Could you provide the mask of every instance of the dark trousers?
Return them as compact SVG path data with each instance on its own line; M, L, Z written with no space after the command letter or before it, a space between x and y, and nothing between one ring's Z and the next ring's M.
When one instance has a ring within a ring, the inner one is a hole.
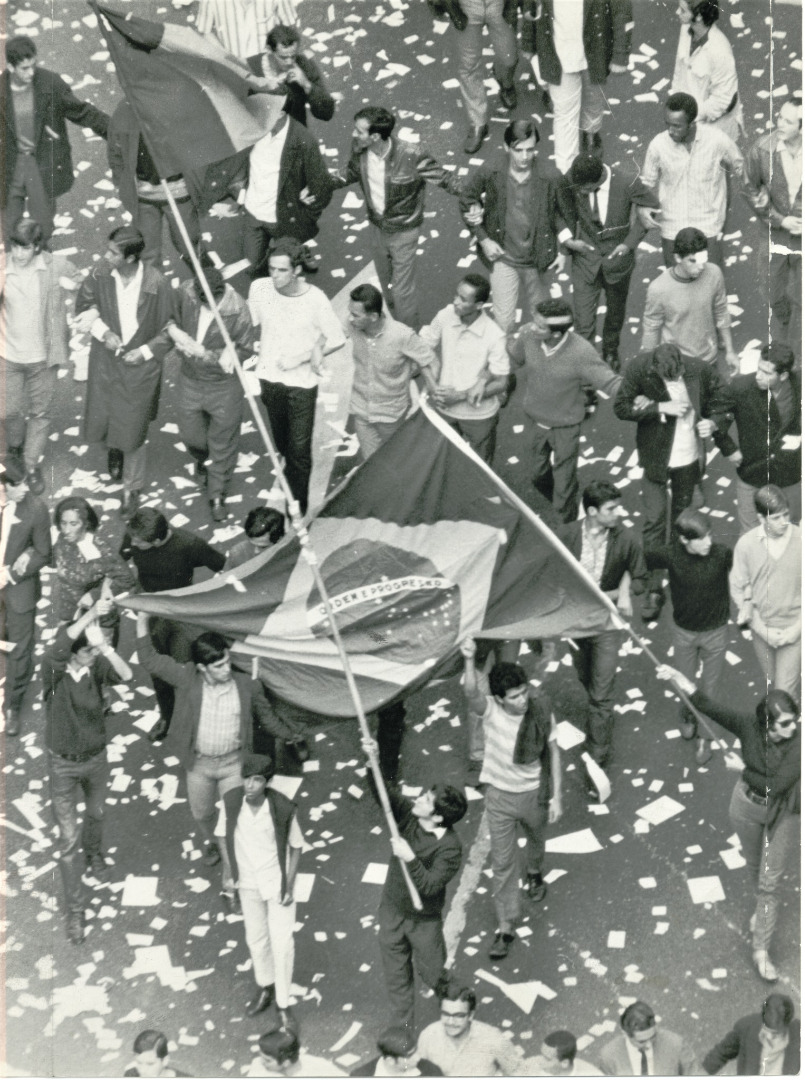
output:
M161 655L168 655L180 663L185 663L191 660L191 639L182 625L160 617L149 617L149 632L153 646ZM161 718L166 725L170 725L175 701L175 687L156 676L151 676Z
M379 913L379 943L386 986L391 1006L391 1025L404 1027L412 1037L416 1034L415 1019L414 959L420 978L431 990L436 986L446 961L446 949L441 918L406 917L389 904L382 903Z
M152 202L140 200L137 207L136 227L141 231L145 241L145 248L142 254L142 262L151 264L161 269L163 220L167 222L170 238L178 254L188 266L192 265L184 242L171 209L167 202ZM201 235L198 212L190 199L186 199L177 203L177 210L184 224L193 247L197 251Z
M25 693L33 675L34 669L35 621L36 610L19 613L0 598L0 638L6 642L14 643L14 647L10 652L4 653L6 712L10 711L19 712L22 706Z
M248 276L252 280L268 276L268 255L272 240L276 237L277 224L262 222L247 211L243 211L243 235L242 243L243 257L249 261L250 265Z
M493 460L496 446L496 437L499 418L499 412L490 418L477 420L454 419L448 416L442 418L467 442L476 454L490 466Z
M546 429L531 419L531 451L534 468L532 482L538 491L551 502L564 522L573 522L578 516L579 487L577 473L577 466L581 425Z
M304 388L260 380L262 401L266 409L272 436L276 449L285 459L285 474L294 497L299 503L302 515L306 514L308 503L308 490L312 465L312 440L318 387Z
M88 861L101 850L104 803L108 780L108 764L105 750L85 762L72 763L50 753L50 783L53 814L60 833L60 866L65 892L65 906L68 914L83 914L84 899L81 879ZM85 804L83 827L79 829L78 802L83 800Z
M396 785L399 775L399 760L405 732L405 724L406 710L404 702L398 702L391 705L384 706L368 717L371 725L376 719L375 732L378 745L378 761L383 778L388 785Z
M669 524L668 515L668 487L670 483L671 522L675 521L679 514L691 504L695 488L701 481L701 470L697 460L689 465L674 469L668 469L668 480L663 483L657 483L644 476L642 491L644 507L643 546L645 551L668 543ZM662 592L663 570L654 570L649 573L648 592Z
M604 768L610 760L614 719L612 707L618 655L621 638L619 631L609 631L598 635L574 640L577 648L572 655L578 677L588 696L589 708L586 730L587 741L585 748L596 762Z
M603 353L605 357L618 352L622 328L625 320L627 300L631 277L631 272L619 281L611 283L606 281L600 268L596 278L593 282L586 281L580 273L572 275L573 295L573 306L575 318L574 330L593 345L595 341L598 302L603 289L606 301L606 313L603 326Z
M43 240L48 241L53 233L56 200L45 191L37 163L33 155L18 154L13 178L8 192L6 206L2 214L3 235L7 247L9 237L24 214L26 206L31 217L39 223L43 232Z

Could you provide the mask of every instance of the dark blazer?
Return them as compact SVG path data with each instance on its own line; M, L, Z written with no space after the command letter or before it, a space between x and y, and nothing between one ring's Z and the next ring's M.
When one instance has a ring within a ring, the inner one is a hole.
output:
M557 235L564 227L574 232L576 224L576 208L572 190L566 178L548 161L537 158L532 167L537 178L532 190L531 216L534 223L532 254L533 265L542 273L555 260L558 249ZM488 269L490 264L480 248L480 240L491 238L504 247L509 164L507 158L502 156L479 167L461 186L459 196L461 212L465 214L473 202L482 204L484 211L483 223L472 230L479 243L479 256Z
M613 529L608 530L604 563L600 586L602 591L609 592L618 588L625 572L630 572L633 586L637 582L644 582L647 572L642 546L634 536L620 525L616 525ZM561 526L556 530L559 537L578 561L581 557L583 520L578 520ZM641 586L634 590L639 594L643 590Z
M622 280L632 272L635 260L634 251L647 232L634 207L658 207L659 203L651 191L636 177L631 177L617 168L611 168L609 196L603 233L595 223L588 195L573 188L576 217L576 238L594 246L595 252L572 252L572 268L574 277L592 284L601 270L606 281L612 283ZM628 253L613 259L607 257L621 243L630 248Z
M714 1075L728 1062L737 1058L737 1075L758 1075L760 1066L760 1045L758 1036L762 1025L761 1015L757 1014L744 1017L737 1021L734 1027L705 1057L703 1063L705 1072L709 1075ZM789 1042L784 1054L782 1075L798 1075L800 1070L800 1019L794 1019L789 1026Z
M614 403L614 412L620 420L637 422L637 435L636 440L639 462L649 480L656 483L665 483L666 478L677 418L660 414L657 404L671 400L663 379L650 369L652 354L644 353L633 359L627 369ZM723 427L724 421L719 404L723 390L723 383L715 368L695 358L683 357L685 382L697 422L703 418L712 418ZM651 399L651 404L642 411L634 410L633 401L640 394ZM717 428L713 438L720 448L723 441L722 428Z
M39 66L35 71L33 80L35 157L45 192L55 198L67 192L73 185L73 168L66 124L67 119L82 127L88 127L103 138L107 135L108 115L88 103L79 100L60 76ZM14 175L18 152L14 111L9 99L13 93L10 83L10 74L6 70L0 80L0 116L4 117L3 185L0 189L0 207L5 207Z
M333 117L335 109L335 101L324 83L320 67L313 58L299 53L295 62L311 84L310 91L306 92L298 83L287 83L282 86L286 100L284 111L301 125L306 126L307 120L307 104L313 117L323 121L328 121ZM263 52L247 58L247 63L254 74L263 77Z
M8 583L4 590L4 601L11 609L20 614L33 611L40 596L40 571L50 563L52 553L49 512L44 502L29 492L20 502L14 505L15 516L20 520L13 523L9 531L5 555L5 565L10 569L22 553L29 552L30 557L25 574L15 578L15 584Z
M280 854L279 861L281 877L281 893L285 893L287 885L288 836L292 820L297 811L297 804L278 791L266 788L266 797L274 829L277 849ZM231 789L223 798L226 820L226 844L235 884L239 882L235 843L235 832L239 815L244 801L244 787Z
M376 1057L352 1070L349 1075L352 1077L375 1077L377 1065L381 1060L381 1055ZM436 1065L427 1059L420 1058L415 1063L420 1075L423 1076L444 1076L443 1071Z
M200 717L204 679L193 662L179 663L170 656L157 653L149 636L137 636L136 642L139 661L147 671L175 687L178 691L168 739L171 752L176 754L185 770L192 769L196 734ZM299 733L287 726L276 716L264 695L261 684L238 672L234 672L233 676L237 686L240 702L241 746L245 753L253 750L255 724L277 738L294 739Z
M583 41L590 79L594 84L605 83L612 62L623 66L627 66L631 47L631 30L633 19L631 0L584 0ZM534 26L535 45L541 76L550 84L558 85L561 81L562 69L553 41L553 23L555 4L562 0L540 0L537 4L537 17Z
M800 373L790 373L793 410L789 424L783 426L774 397L758 387L753 374L738 376L721 390L721 405L735 423L738 446L727 433L720 448L725 457L739 449L744 457L737 471L741 480L757 488L770 483L783 488L801 482L802 464L801 446L791 450L783 450L783 438L787 435L801 435L801 405L802 387Z

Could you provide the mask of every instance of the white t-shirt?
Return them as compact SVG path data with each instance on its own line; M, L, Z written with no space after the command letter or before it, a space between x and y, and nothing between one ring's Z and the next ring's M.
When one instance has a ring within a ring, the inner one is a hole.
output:
M697 433L695 427L695 415L684 379L681 377L675 380L663 380L670 395L672 402L684 404L688 407L683 416L676 418L675 431L668 464L668 468L679 468L691 464L697 460L699 451Z
M584 11L584 0L563 0L554 4L553 23L553 37L555 49L564 73L572 73L586 70L588 66L583 41Z
M241 808L235 830L234 839L238 871L238 887L258 891L262 900L279 902L281 898L281 870L273 821L267 799L265 799L257 812L253 812L245 800ZM288 842L290 847L300 849L304 847L304 840L295 814L290 824Z
M346 343L343 328L330 302L321 289L310 284L301 295L289 296L278 293L270 279L259 279L251 284L248 301L254 324L260 327L261 337L256 375L261 379L296 387L311 388L317 386L317 378L311 366L311 357L314 346L321 336L325 337L325 349L335 349Z

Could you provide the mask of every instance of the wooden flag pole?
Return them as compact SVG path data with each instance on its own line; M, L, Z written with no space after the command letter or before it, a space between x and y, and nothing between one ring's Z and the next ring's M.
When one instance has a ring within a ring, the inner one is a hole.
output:
M228 331L211 291L173 196L166 182L163 178L161 184L186 248L192 266L225 343L234 361L234 369L240 381L254 421L271 459L287 504L293 528L298 538L302 554L309 566L323 603L356 712L363 738L370 741L371 735L347 652L336 619L335 613L321 573L317 557L310 540L309 532L302 518L299 505L288 484L281 461L254 397L250 394L243 369ZM378 794L390 834L396 840L400 835L392 810L376 754L371 752L368 757ZM404 861L399 859L401 867L415 910L422 910L422 902Z

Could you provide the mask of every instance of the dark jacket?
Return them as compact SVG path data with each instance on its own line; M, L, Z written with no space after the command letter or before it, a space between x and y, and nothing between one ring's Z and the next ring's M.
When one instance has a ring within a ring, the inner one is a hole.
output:
M224 295L218 302L218 307L241 364L254 353L255 332L247 303L230 285L226 285ZM227 374L217 361L226 346L217 322L213 319L208 326L201 343L209 351L215 354L216 360L212 362L178 354L182 373L188 377L208 381L237 380L238 376L233 372ZM198 328L201 303L196 293L194 280L186 280L175 293L176 325L195 339Z
M417 145L403 142L392 136L390 140L391 148L385 160L385 208L382 216L377 215L371 203L367 173L367 154L371 151L355 152L351 155L345 176L332 178L333 188L339 188L360 182L366 202L368 216L371 223L388 233L400 232L420 226L424 218L425 192L427 181L450 190L454 189L450 175L436 160Z
M572 252L573 277L593 284L600 270L608 283L620 281L633 271L635 259L634 251L647 232L635 210L636 207L658 207L659 203L651 191L636 177L630 177L619 169L611 168L609 196L603 232L594 222L588 194L573 189L577 224L575 237L595 247L595 252ZM628 253L613 259L607 257L621 243L630 248Z
M737 1021L734 1027L705 1057L703 1063L705 1072L709 1075L714 1075L728 1062L737 1058L737 1075L759 1075L760 1063L760 1051L759 1034L762 1024L762 1019L760 1013L744 1017ZM798 1075L800 1070L800 1046L801 1032L799 1019L794 1019L789 1026L789 1042L784 1053L782 1075Z
M784 488L801 482L802 464L801 446L791 450L782 449L785 435L801 436L801 406L802 386L800 373L791 373L790 378L793 409L791 419L784 427L773 396L758 387L753 374L738 376L720 391L720 405L735 423L738 446L727 433L719 447L726 457L739 448L743 456L743 460L737 471L740 479L756 488L770 483Z
M532 167L537 179L532 189L531 217L534 223L533 240L531 258L535 267L542 273L555 260L558 249L557 236L564 227L574 232L576 221L576 211L572 190L567 180L550 162L537 158ZM507 158L502 157L481 166L465 181L460 190L460 207L464 214L473 203L482 203L484 210L483 223L472 230L479 243L479 256L488 269L490 264L480 248L480 240L491 238L504 248L509 164Z
M539 790L539 804L548 805L552 792L552 764L549 740L551 728L551 705L545 694L532 690L529 694L528 707L518 730L512 763L519 765L529 765L539 761L542 772Z
M30 556L25 574L15 576L15 584L8 583L3 592L4 602L14 611L20 614L33 611L41 595L40 580L40 571L50 563L52 551L49 512L44 502L29 492L14 508L15 515L19 520L10 526L5 553L5 564L9 569L23 553L28 552Z
M643 591L643 586L647 573L642 547L635 536L618 524L607 532L605 559L600 585L601 591L608 592L618 589L624 574L628 571L631 575L633 588L636 583L640 583L634 591L639 594ZM581 560L583 519L559 526L557 534L577 560Z
M45 192L55 198L67 192L73 185L73 168L66 124L67 119L82 127L88 127L105 138L109 119L106 114L88 103L79 100L60 76L39 66L35 71L33 80L35 157ZM3 164L4 180L0 193L0 207L5 207L14 175L18 152L14 110L9 99L13 93L10 83L10 73L5 71L0 82L0 116L5 117Z
M381 1059L381 1055L376 1057L352 1070L349 1075L352 1077L374 1077L377 1073L375 1071ZM420 1058L415 1063L420 1075L425 1076L443 1076L444 1074L440 1068L428 1059Z
M310 112L314 118L327 122L333 117L335 109L335 101L326 86L319 66L314 59L303 54L299 54L296 59L296 64L312 85L308 93L297 83L286 83L282 86L286 99L284 111L301 125L306 126L307 120L306 104L310 106ZM263 53L249 57L246 61L253 73L263 77Z
M601 84L606 81L612 62L625 67L628 63L631 46L631 30L633 23L632 5L631 0L584 0L584 15L583 36L590 80L595 84ZM557 85L561 82L562 68L554 45L553 34L554 5L562 0L541 0L537 5L537 17L534 26L534 41L541 77L551 84Z
M288 839L291 823L298 806L282 793L267 787L265 793L274 828L281 875L281 895L285 895L287 884ZM228 791L223 797L226 819L226 844L235 884L239 882L235 843L235 831L244 799L244 790L242 786Z
M179 663L170 656L157 653L149 635L136 638L139 661L148 672L177 688L176 701L168 739L169 750L177 755L184 770L192 769L196 737L200 716L204 679L193 662ZM251 752L254 744L254 725L281 739L293 739L298 734L276 716L264 695L261 684L235 671L233 677L237 686L240 702L241 747L244 752Z
M668 467L677 418L659 413L658 403L670 401L670 395L663 379L651 369L652 354L643 353L630 362L614 403L615 414L620 420L637 422L637 435L636 440L639 462L649 480L655 483L665 483L668 475ZM695 358L683 357L685 382L697 422L703 418L712 418L723 425L723 416L719 413L723 384L715 368ZM634 410L633 399L642 394L652 400L644 410ZM718 427L713 438L720 448L723 438Z

